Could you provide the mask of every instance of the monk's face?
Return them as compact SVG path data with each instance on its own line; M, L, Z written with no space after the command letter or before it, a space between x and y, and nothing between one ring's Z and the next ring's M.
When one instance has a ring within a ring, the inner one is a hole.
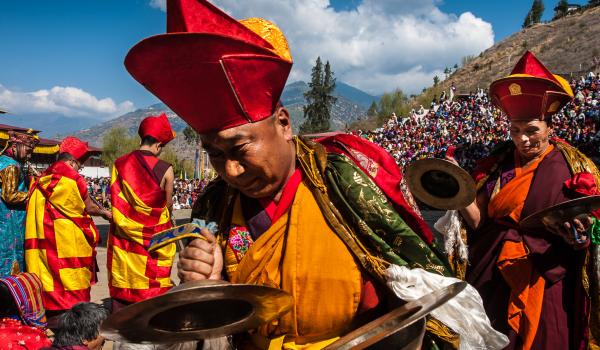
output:
M510 126L510 135L521 157L527 160L535 158L541 155L545 151L549 144L550 133L551 129L548 125L546 121L534 120L528 121L511 121Z
M200 135L201 141L210 158L211 163L218 174L229 184L250 198L273 198L278 199L281 189L295 169L295 149L292 140L291 122L287 110L279 108L273 116L259 122L251 123L220 131Z

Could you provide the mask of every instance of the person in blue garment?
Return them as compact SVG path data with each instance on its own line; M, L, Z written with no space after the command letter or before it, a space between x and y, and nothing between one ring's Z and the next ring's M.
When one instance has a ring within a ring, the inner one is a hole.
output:
M28 193L28 179L27 172L23 169L25 164L39 140L32 130L24 132L9 131L9 138L6 146L0 156L0 278L24 269L24 230L25 210Z

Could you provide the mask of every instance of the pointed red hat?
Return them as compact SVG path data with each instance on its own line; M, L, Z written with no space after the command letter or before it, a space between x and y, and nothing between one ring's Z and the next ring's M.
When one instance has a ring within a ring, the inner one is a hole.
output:
M139 127L138 131L138 135L142 138L146 136L150 136L159 141L162 145L166 145L168 143L173 140L176 134L172 129L171 125L165 113L160 114L162 115L156 116L149 116L142 120Z
M144 39L130 50L125 60L125 66L132 76L160 99L199 133L222 130L250 122L260 121L272 115L277 105L292 66L292 61L285 37L275 25L265 20L255 18L241 21L235 20L205 0L167 0L167 33Z
M73 136L67 136L61 143L59 149L59 153L67 153L71 155L79 161L83 160L87 155L90 150L87 142L85 142Z
M510 120L527 120L538 119L542 120L558 111L573 98L573 92L567 81L560 76L552 74L531 52L527 51L518 62L509 76L494 81L490 86L490 93L493 103L505 112Z

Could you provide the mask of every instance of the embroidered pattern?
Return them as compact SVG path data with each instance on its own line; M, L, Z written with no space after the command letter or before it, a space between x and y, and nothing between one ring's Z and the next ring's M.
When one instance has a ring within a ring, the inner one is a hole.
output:
M242 226L232 225L230 229L227 243L228 245L234 253L238 264L242 259L245 254L252 244L253 242L249 232L246 227Z

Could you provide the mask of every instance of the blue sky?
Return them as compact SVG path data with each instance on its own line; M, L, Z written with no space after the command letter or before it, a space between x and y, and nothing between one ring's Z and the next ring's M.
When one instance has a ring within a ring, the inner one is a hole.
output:
M21 113L57 113L72 117L84 116L105 119L111 118L135 107L144 107L158 101L133 80L124 69L123 60L130 47L145 37L165 32L165 13L159 8L150 6L150 0L58 0L54 1L33 0L29 1L0 1L0 107L4 104ZM303 27L304 38L292 35L290 42L295 59L295 70L289 81L306 77L313 58L319 55L331 60L338 78L372 93L380 93L396 85L406 90L419 90L430 81L431 76L445 67L461 61L459 56L449 57L447 62L435 62L401 61L399 57L412 53L394 49L381 31L382 44L390 47L385 56L364 57L365 53L344 61L346 47L339 48L342 54L336 54L331 43L325 49L314 44L320 39ZM454 46L463 55L476 53L520 29L524 17L531 5L531 1L523 0L490 1L462 0L424 0L444 14L443 18L426 19L431 23L425 29L435 31L437 26L444 28L459 24L475 32L481 30L481 36L475 37L471 48L468 39L461 39L456 34L448 41L457 40L456 45L431 52L439 57L453 54ZM330 0L335 13L318 10L338 21L359 16L349 14L363 4L363 0ZM259 8L241 5L252 1L214 0L234 15L262 15ZM420 2L422 0L380 0L379 6L385 6L386 19L394 23L394 16L405 16L403 5ZM287 32L297 33L294 23L301 27L303 21L278 16L277 5L270 5L264 17L274 20ZM545 19L552 18L552 9L557 1L545 1ZM337 28L331 28L332 39L348 37L348 33ZM390 54L398 58L398 63L388 64ZM364 68L367 66L382 67L380 71ZM460 15L470 11L476 18ZM426 49L432 43L417 43ZM436 33L437 37L445 34L443 29ZM322 3L326 0L311 0L316 3ZM569 1L582 4L588 1ZM415 12L415 16L429 16Z

